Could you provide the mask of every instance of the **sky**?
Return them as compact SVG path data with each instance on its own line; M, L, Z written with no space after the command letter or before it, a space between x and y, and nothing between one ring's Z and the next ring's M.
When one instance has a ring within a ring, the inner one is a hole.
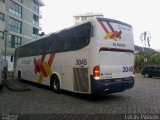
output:
M143 43L140 39L140 35L145 31L147 31L148 35L151 36L150 43L150 47L154 49L160 49L160 37L159 39L160 33L160 15L158 12L158 8L160 4L160 0L42 0L45 5L45 6L41 7L40 9L42 17L40 21L41 27L42 27L42 31L46 34L53 32L55 32L74 25L74 21L73 16L79 14L84 14L88 12L98 13L102 13L103 14L105 18L115 19L129 24L133 26L134 41L135 45L144 46L144 41Z

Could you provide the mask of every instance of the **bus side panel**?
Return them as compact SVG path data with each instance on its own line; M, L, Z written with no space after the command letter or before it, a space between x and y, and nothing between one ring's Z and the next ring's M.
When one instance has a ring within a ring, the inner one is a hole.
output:
M89 55L88 51L89 47L86 47L80 50L74 51L63 53L62 53L59 55L57 54L54 66L53 66L53 70L55 65L56 66L60 66L62 70L61 75L61 89L68 90L68 91L81 92L89 92L89 79L88 79L87 79L88 83L87 87L84 87L88 90L77 89L76 85L80 86L78 87L85 86L83 82L84 81L76 81L75 78L76 78L75 75L75 70L79 70L78 71L82 68L87 68L87 75L86 73L87 78L88 78L88 62L89 60L88 53ZM85 76L81 74L81 77ZM54 70L55 72L56 70L56 69ZM82 78L81 80L83 80ZM79 82L81 83L78 83Z
M65 90L72 91L73 91L73 61L74 63L73 59L69 59L72 58L73 55L72 54L74 53L70 52L64 52L62 53L56 53L55 60L52 67L54 73L57 73L60 77L60 88ZM58 70L59 69L61 70Z
M45 56L41 55L39 56L29 57L19 58L17 64L15 71L15 76L18 77L18 70L19 72L20 70L22 79L27 80L38 83L50 86L50 78L52 74L57 74L59 78L60 82L61 88L62 89L74 92L87 93L91 92L90 91L90 85L88 73L89 63L89 47L85 47L85 48L75 51L66 52L58 53L54 54L54 58L53 58L51 66L46 65L51 58L52 54L49 54ZM83 81L84 79L81 79L82 81L76 81L75 78L76 78L74 73L75 69L78 69L79 67L79 70L83 68L87 68L86 73L79 77L80 78L85 77L85 83L83 83Z

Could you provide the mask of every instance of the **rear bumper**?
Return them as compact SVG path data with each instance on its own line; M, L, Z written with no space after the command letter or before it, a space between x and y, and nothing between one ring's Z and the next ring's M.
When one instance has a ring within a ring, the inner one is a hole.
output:
M132 88L134 85L134 77L130 78L126 79L128 80L123 81L111 82L111 79L110 81L109 79L110 82L104 82L108 80L96 80L95 80L93 76L89 77L91 78L91 94L107 93L111 93L120 92L124 91L124 90Z

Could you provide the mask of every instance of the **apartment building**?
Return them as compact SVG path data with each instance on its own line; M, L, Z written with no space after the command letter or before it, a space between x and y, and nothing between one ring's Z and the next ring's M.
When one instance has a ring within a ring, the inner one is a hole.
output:
M77 24L78 24L86 20L91 19L95 17L103 17L103 14L101 13L86 13L84 14L78 14L73 16L74 20L74 23Z
M5 56L6 54L8 60L12 54L13 56L15 48L25 43L32 41L38 37L39 35L39 31L43 30L42 29L40 26L39 21L42 17L40 13L40 7L45 5L44 4L41 0L0 0L0 50L2 51L2 55Z

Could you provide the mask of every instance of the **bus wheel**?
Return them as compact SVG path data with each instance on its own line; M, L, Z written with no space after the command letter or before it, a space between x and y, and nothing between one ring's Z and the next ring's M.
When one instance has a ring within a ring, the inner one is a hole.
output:
M18 81L21 81L22 80L21 76L21 72L19 70L18 75Z
M51 79L51 86L54 91L54 92L59 93L60 93L60 84L59 80L57 76L52 76Z

